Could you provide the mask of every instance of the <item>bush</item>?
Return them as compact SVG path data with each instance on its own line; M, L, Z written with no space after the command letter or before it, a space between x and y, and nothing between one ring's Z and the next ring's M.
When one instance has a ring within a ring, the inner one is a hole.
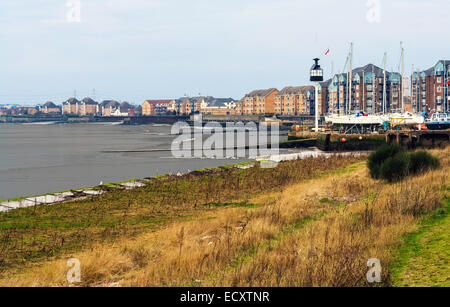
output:
M369 156L368 165L371 177L377 179L383 179L392 182L400 181L405 177L411 175L419 174L429 170L434 169L439 167L439 159L424 151L419 152L407 153L405 149L397 145L385 145Z
M439 164L439 159L435 157L424 151L420 151L420 152L411 153L410 156L410 165L409 169L411 174L416 174L427 171L431 169L435 169L439 167L440 163Z
M403 178L409 174L410 156L406 153L400 152L393 156L388 158L381 164L379 168L380 172L380 177L390 182L394 182L399 181Z
M388 159L400 153L406 152L403 147L396 145L384 145L376 151L371 154L368 159L368 165L370 172L370 174L373 178L378 179L382 178L381 175L381 168L384 162Z

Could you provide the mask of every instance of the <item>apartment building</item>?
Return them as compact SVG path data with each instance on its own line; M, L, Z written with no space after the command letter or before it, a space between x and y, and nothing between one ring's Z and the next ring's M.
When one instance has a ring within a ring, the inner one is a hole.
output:
M98 103L92 99L88 97L87 97L80 101L75 98L71 98L64 102L63 101L62 112L64 114L84 116L90 116L98 114L100 112L100 108Z
M402 79L399 73L385 71L371 63L363 67L357 68L352 71L351 78L349 73L338 74L333 77L327 88L327 94L326 94L328 113L340 114L351 113L361 111L371 114L386 112L400 112L402 108Z
M332 78L328 80L320 83L319 86L319 115L323 116L324 115L329 113L329 95L328 88L332 82ZM315 111L314 114L315 116Z
M75 98L69 98L67 101L63 102L62 111L63 115L78 115L79 113L79 111L80 101L79 101Z
M81 116L90 116L95 115L99 113L99 106L98 102L97 102L92 99L88 97L86 97L80 102L79 113L77 113Z
M242 112L243 115L254 114L275 114L275 97L279 92L276 88L266 89L256 90L249 93L245 95L243 99Z
M435 66L424 71L417 71L412 74L411 79L411 99L412 109L416 112L450 112L450 96L448 83L450 80L450 60L439 60Z
M143 116L147 116L165 114L174 109L173 105L175 104L175 100L146 100L142 105L142 114Z
M314 86L298 86L294 87L290 86L282 89L275 97L275 114L287 116L291 116L308 115L315 114L315 90Z

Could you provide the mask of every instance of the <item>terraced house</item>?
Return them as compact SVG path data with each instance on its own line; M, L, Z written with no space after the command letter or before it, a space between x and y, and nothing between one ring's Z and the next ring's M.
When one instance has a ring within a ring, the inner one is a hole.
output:
M327 88L327 96L328 113L341 114L362 111L370 114L386 112L400 112L402 108L402 79L399 73L384 71L384 70L372 64L367 65L353 70L351 81L349 73L338 74L333 77Z
M275 114L275 96L280 92L274 88L266 89L252 91L243 98L242 111L242 115L257 114Z
M411 78L411 95L412 109L417 112L450 112L450 96L448 83L450 80L450 60L439 60L435 66L424 71L414 72Z

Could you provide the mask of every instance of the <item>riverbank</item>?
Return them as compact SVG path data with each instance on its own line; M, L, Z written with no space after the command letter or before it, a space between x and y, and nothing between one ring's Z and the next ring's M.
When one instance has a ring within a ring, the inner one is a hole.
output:
M276 169L263 169L258 166L250 167L217 168L201 170L180 176L175 175L149 180L144 187L128 190L113 189L103 194L71 202L50 206L37 206L0 213L0 236L9 240L0 240L0 250L4 251L0 256L0 267L4 270L24 267L34 262L46 260L53 256L82 250L96 244L109 243L131 237L190 217L223 207L219 204L238 204L245 205L247 199L264 191L273 191L293 182L325 173L354 163L359 158L349 157L342 158L337 156L329 159L325 158L311 159L280 163ZM272 178L279 178L275 182Z
M390 184L370 179L363 157L340 156L283 162L273 169L263 169L258 166L241 169L220 168L179 176L170 176L151 181L144 187L131 190L112 191L80 201L54 206L22 209L0 214L1 236L10 240L2 240L2 269L0 285L66 286L67 258L80 258L82 271L82 286L370 286L366 279L368 259L377 258L381 261L383 285L392 285L391 268L403 243L404 236L418 230L422 222L444 205L443 200L450 195L448 173L450 151L446 149L432 152L441 158L441 169L394 184Z
M14 198L10 199L0 200L0 212L7 212L13 210L46 205L51 205L74 201L83 200L91 196L99 196L106 192L113 190L126 190L144 187L150 180L157 180L168 176L172 176L172 174L166 174L160 176L150 177L142 179L133 179L121 182L108 183L93 187L88 187L81 189L73 189L59 192L36 196ZM244 168L255 165L255 162L242 162L242 163L220 166L224 168ZM212 171L218 169L217 167L193 171L195 172ZM185 174L179 173L175 175L180 177Z

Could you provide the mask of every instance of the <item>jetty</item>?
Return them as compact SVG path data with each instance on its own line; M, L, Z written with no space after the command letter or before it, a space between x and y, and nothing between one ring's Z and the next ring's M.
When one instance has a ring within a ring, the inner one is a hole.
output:
M386 143L393 143L414 148L415 147L439 148L443 148L450 144L450 130L432 130L412 131L404 130L406 131L399 130L401 131L388 131L385 135Z

